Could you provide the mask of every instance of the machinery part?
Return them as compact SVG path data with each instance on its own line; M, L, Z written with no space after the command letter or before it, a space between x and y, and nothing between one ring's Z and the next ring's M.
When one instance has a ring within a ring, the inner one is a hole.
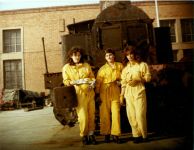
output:
M54 88L54 102L53 100L54 106L53 111L56 119L63 125L67 125L71 127L73 127L77 121L77 116L75 107L78 105L76 93L74 86L69 86L65 87L58 87Z
M53 112L54 114L56 119L63 125L69 125L67 126L72 127L76 124L77 120L77 116L76 109L74 108L72 108L58 109L55 107L53 108Z

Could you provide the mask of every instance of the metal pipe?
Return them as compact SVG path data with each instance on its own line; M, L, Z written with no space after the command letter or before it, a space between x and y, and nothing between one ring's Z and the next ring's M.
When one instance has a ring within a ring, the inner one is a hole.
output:
M160 27L159 14L159 12L157 0L155 0L155 7L156 15L157 27Z
M45 65L46 69L46 73L48 73L47 61L46 57L45 46L44 41L44 37L42 37L43 50L44 54Z

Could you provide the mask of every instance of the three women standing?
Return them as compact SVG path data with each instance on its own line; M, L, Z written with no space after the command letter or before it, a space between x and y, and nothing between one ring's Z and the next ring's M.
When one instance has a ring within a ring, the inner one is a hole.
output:
M123 104L124 97L126 101L126 110L128 119L132 129L132 134L134 138L134 143L138 143L141 142L147 138L147 127L146 114L147 108L146 95L144 83L151 81L151 76L148 65L144 62L142 62L136 52L137 52L133 46L127 46L124 52L126 57L125 56L125 61L126 65L123 69L123 64L115 61L115 52L111 49L107 49L105 52L105 57L106 63L99 70L97 74L96 81L96 95L100 95L101 102L100 109L100 133L105 136L105 142L110 142L110 135L114 136L113 137L113 141L117 143L121 143L119 137L121 133L120 118L120 104ZM62 72L64 85L68 86L72 85L75 87L78 101L78 105L76 109L78 116L79 125L80 129L80 135L82 139L83 144L87 144L89 143L96 144L94 133L95 127L95 103L94 98L95 94L93 89L93 85L95 81L95 78L90 66L88 63L84 63L82 57L82 49L74 47L70 50L69 55L68 62L63 68ZM121 85L119 84L121 79Z

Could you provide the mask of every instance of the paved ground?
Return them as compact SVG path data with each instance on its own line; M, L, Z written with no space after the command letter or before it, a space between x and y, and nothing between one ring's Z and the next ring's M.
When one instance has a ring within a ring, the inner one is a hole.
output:
M107 144L103 142L103 137L98 135L97 137L98 145L91 145L83 146L80 140L78 124L74 127L62 126L55 118L52 112L53 108L51 107L45 107L44 109L25 112L24 110L4 111L0 111L0 150L59 150L63 149L68 150L114 150L118 149L123 150L180 150L184 149L187 150L191 150L191 143L188 142L193 140L189 139L189 140L184 136L159 136L149 133L150 141L146 143L136 144L129 140L132 134L128 133L121 135L122 144L109 143Z

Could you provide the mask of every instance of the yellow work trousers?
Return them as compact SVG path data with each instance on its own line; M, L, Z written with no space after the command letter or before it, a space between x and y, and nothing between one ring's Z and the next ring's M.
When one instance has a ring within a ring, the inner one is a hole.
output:
M120 123L120 106L119 99L120 91L119 87L114 84L106 86L104 86L101 90L100 95L102 103L101 102L100 109L100 131L101 135L106 135L110 134L113 135L117 135L117 136L121 134Z
M78 102L78 106L76 108L76 113L77 111L79 125L80 131L80 136L82 137L89 134L90 132L94 132L95 130L95 105L94 96L94 92L93 90L89 92L79 92L78 90L77 96Z
M132 129L132 133L133 137L137 137L142 136L144 138L148 137L147 136L147 123L146 116L147 108L146 95L145 90L138 92L137 91L132 89L131 92L127 93L126 100L126 110L128 119Z

